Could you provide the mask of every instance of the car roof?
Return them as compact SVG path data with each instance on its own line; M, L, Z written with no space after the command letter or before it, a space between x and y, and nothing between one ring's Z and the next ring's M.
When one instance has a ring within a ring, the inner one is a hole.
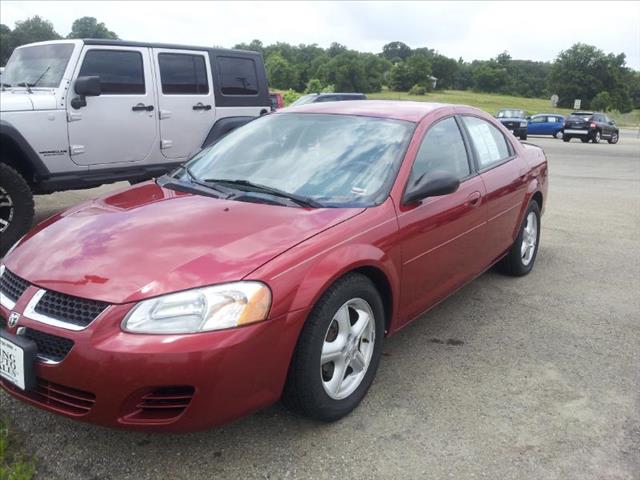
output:
M319 103L313 103L297 106L289 107L278 112L276 114L297 113L312 113L366 116L418 122L423 119L426 115L436 110L446 108L453 109L456 105L427 102L405 101L365 100L348 101Z
M95 39L85 38L80 40L86 45L113 46L139 47L154 48L177 49L203 51L213 51L217 53L233 53L237 54L241 53L245 55L262 56L259 52L245 50L214 47L208 47L188 45L178 44L158 43L108 39Z
M537 113L539 114L532 115L532 117L543 116L554 116L561 117L565 116L563 114L555 113Z

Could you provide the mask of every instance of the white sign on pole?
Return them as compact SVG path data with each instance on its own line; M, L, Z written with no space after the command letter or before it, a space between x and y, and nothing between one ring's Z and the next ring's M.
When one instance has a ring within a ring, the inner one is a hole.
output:
M559 100L559 98L557 94L553 94L550 98L551 107L553 108L557 107L557 104Z
M575 110L579 110L581 107L581 99L575 99L573 109Z

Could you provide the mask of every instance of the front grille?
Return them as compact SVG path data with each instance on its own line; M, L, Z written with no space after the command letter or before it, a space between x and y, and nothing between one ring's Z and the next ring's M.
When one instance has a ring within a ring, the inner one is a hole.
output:
M95 403L96 398L95 394L58 384L53 383L38 377L35 391L25 392L2 378L1 382L3 386L19 395L23 395L44 406L52 408L57 411L75 416L84 415L90 412Z
M54 362L59 362L63 360L75 344L72 340L43 332L26 327L22 336L35 342L38 348L38 355L43 358Z
M145 422L170 421L176 418L184 412L189 405L194 395L194 387L190 386L174 386L157 388L143 395L136 404L133 412L125 417L128 421L139 422Z
M86 328L91 322L109 305L99 301L84 299L63 294L57 292L47 291L38 302L35 308L36 312L54 319Z
M29 286L29 282L19 277L8 270L5 270L0 280L0 292L6 296L14 302L16 302Z

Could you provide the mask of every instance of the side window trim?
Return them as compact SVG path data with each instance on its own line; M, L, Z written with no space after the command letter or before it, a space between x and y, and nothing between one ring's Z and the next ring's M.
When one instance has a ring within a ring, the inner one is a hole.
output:
M473 156L477 174L481 174L500 166L501 166L511 161L517 157L516 152L511 140L505 136L503 132L496 128L504 138L509 152L509 156L498 162L492 164L484 168L480 168L480 164L478 158L478 154L475 147L472 142L471 137L462 117L472 117L477 118L486 122L493 126L493 125L484 118L478 115L468 114L465 113L457 116L460 117L460 123L466 134L470 143L470 147L473 152Z

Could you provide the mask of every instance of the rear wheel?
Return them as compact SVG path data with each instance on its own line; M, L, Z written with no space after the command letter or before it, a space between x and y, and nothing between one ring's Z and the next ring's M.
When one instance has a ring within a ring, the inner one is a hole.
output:
M537 254L539 244L540 226L540 208L537 202L532 200L529 205L518 235L509 252L497 265L498 270L509 275L516 276L522 276L527 274L532 270Z
M613 132L611 138L607 140L609 144L615 144L617 143L619 139L619 135L618 132Z
M4 255L15 242L31 227L34 215L34 204L32 194L28 185L22 176L13 168L3 163L0 163L0 256Z
M560 130L559 130L555 132L553 136L558 139L563 138L563 132Z
M600 142L601 138L601 134L600 131L596 130L592 137L592 142L596 144Z
M351 412L365 396L375 376L379 363L384 333L384 310L378 290L367 277L354 273L343 277L325 292L308 317L301 334L291 363L282 400L289 408L302 414L323 421L335 421Z

